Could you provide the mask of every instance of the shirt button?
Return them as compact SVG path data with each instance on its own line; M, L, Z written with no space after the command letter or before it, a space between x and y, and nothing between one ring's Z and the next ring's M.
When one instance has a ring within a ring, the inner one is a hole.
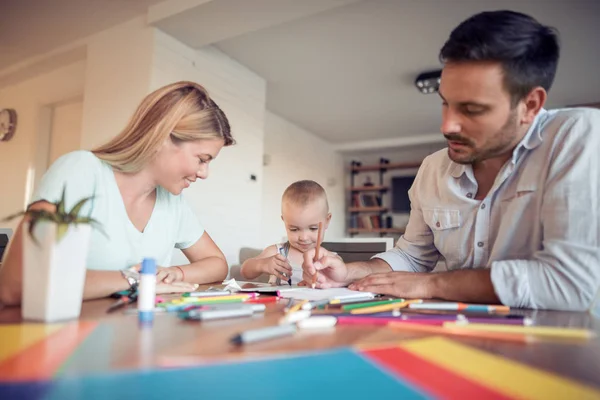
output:
M484 245L484 243L482 242L478 242L477 245L479 247L483 247Z
M436 227L438 227L438 229L441 225L439 221L437 222L436 223Z
M481 205L481 209L485 209L486 207L485 203Z
M469 193L466 194L467 198L472 198L473 196L473 194L469 192Z

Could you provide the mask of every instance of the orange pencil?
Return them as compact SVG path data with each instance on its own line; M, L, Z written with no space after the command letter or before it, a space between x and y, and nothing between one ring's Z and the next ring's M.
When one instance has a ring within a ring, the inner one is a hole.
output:
M323 223L319 221L318 230L317 245L315 251L315 256L313 260L313 262L314 262L320 259L319 255L319 251L322 241L322 233ZM316 270L313 276L311 286L314 289L316 286L317 281L318 273Z
M452 335L484 339L491 339L515 342L520 343L529 343L536 342L536 339L526 335L520 334L491 332L471 331L461 330L436 326L417 324L410 324L398 322L390 322L388 326L396 329L417 332L437 334Z

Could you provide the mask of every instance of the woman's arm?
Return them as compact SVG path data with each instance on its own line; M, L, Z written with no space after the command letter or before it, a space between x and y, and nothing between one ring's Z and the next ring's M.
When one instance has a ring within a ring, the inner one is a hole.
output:
M181 280L187 282L200 284L221 281L225 279L228 273L228 267L226 259L222 252L214 242L208 233L204 232L200 239L191 247L181 250L191 263L189 264L171 268L183 270L183 276Z

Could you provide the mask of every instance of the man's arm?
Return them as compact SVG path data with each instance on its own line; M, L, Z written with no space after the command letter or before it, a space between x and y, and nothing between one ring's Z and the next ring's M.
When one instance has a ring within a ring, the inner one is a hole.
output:
M533 255L532 260L506 260L491 263L491 279L500 300L506 305L519 307L569 310L587 310L600 285L600 158L597 153L600 146L600 112L590 110L581 113L562 123L561 130L556 137L545 183L540 215L541 221L532 221L542 225L543 239L541 249Z
M418 299L426 299L435 298L444 300L494 304L499 302L490 278L490 269L459 270L449 272L433 273L395 272L378 273L367 276L350 285L350 289L372 292L405 298Z

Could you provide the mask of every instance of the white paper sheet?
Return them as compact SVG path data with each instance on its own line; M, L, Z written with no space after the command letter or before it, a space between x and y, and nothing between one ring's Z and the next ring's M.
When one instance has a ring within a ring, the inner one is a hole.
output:
M291 289L289 288L280 290L280 297L285 298L299 300L348 300L356 298L357 299L370 299L375 297L375 293L355 291L345 288L316 289L308 288L299 288Z

